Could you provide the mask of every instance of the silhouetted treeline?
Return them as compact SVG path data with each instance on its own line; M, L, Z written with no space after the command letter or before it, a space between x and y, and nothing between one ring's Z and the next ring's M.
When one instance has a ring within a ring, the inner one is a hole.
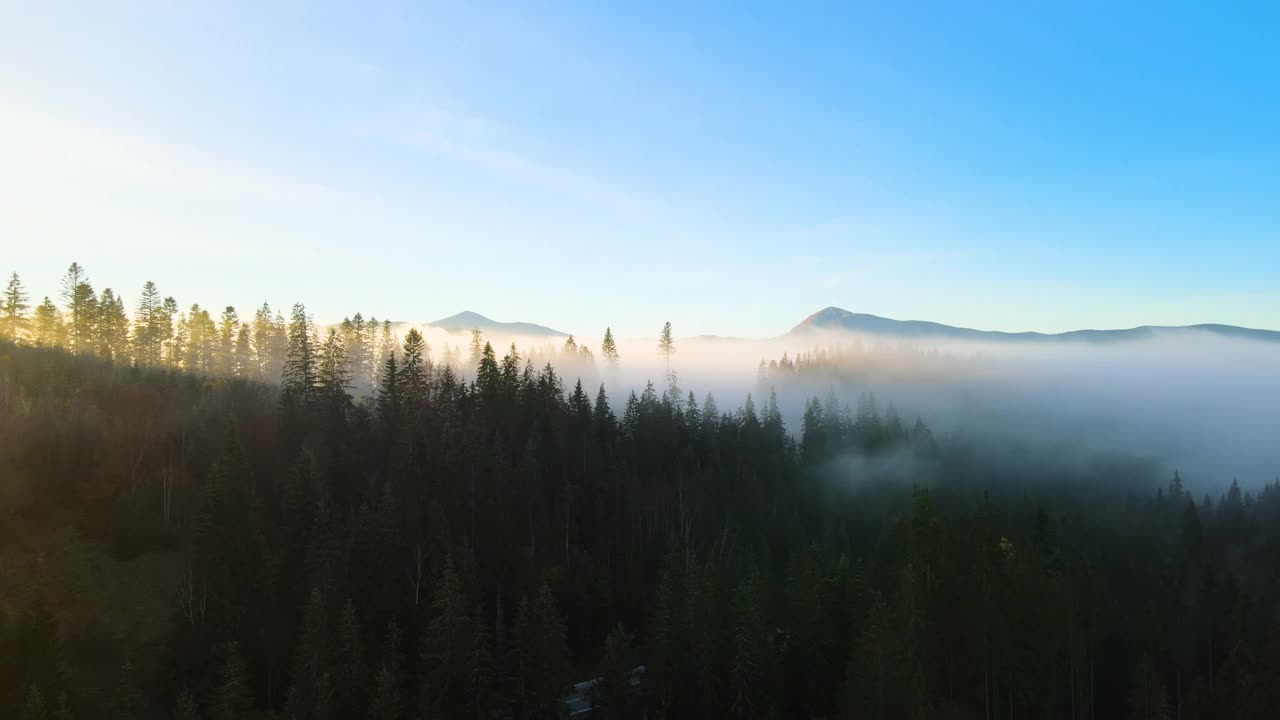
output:
M352 393L352 349L339 331L319 338L299 306L280 343L278 386L233 376L110 361L110 355L0 343L0 559L32 570L0 587L0 717L279 718L560 717L573 682L599 678L590 692L599 717L1146 718L1269 718L1280 705L1280 484L1193 499L1180 477L1158 482L1150 463L1115 457L1065 468L1030 457L997 457L899 418L869 395L849 409L836 397L810 399L799 432L789 434L771 395L728 410L669 384L616 399L562 379L556 370L480 344L472 379L427 362L416 331L379 353L369 394ZM109 562L137 571L138 589L114 598L96 597L95 571ZM132 610L158 592L165 610L139 618ZM88 603L111 609L85 618Z

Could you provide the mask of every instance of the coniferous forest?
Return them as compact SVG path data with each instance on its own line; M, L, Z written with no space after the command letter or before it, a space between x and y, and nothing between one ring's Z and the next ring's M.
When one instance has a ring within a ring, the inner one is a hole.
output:
M567 717L573 707L601 718L1237 718L1274 718L1280 705L1280 484L1222 490L1132 456L1065 465L1036 457L997 457L958 436L934 434L925 418L901 419L884 398L810 397L799 425L788 426L771 391L719 398L679 389L673 375L616 398L583 367L626 363L609 333L596 354L573 345L533 362L518 347L495 348L478 332L462 337L467 351L433 356L422 335L357 315L321 332L301 304L285 315L265 305L250 315L179 304L148 282L132 305L72 264L58 298L32 299L14 274L0 307L0 718L374 719ZM841 481L868 463L891 470L862 483ZM670 361L677 348L668 323L655 350Z

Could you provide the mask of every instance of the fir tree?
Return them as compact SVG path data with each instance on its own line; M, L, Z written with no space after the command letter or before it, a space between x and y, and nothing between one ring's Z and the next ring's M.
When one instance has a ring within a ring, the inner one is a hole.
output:
M297 405L305 405L310 401L316 388L317 378L317 361L312 325L303 305L299 303L294 305L288 331L288 341L283 372L283 390L285 399Z
M601 354L610 368L616 367L619 363L620 357L616 343L610 328L607 327L601 346Z
M11 274L3 295L0 299L0 336L14 342L21 340L27 330L28 320L26 316L27 311L30 307L28 303L28 296L16 272Z

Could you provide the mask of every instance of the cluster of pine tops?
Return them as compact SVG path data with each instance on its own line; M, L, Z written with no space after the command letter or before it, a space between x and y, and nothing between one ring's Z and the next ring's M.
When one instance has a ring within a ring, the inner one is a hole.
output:
M996 457L955 435L937 439L920 421L908 429L866 400L852 413L834 398L809 401L799 433L788 433L775 400L725 410L667 383L628 396L617 414L603 384L594 391L483 342L457 363L433 363L418 332L384 343L377 323L346 322L321 340L300 305L288 323L264 310L253 322L213 321L198 307L181 314L149 284L130 322L116 294L95 294L74 265L61 308L47 301L32 310L15 276L0 310L0 718L289 718L537 718L566 716L574 682L595 679L586 692L595 718L1266 718L1280 705L1280 484L1195 500L1178 477L1161 482L1154 464L1127 457L1057 468L1030 457ZM94 568L108 564L132 582L115 598ZM79 547L93 568L47 551L46 540ZM668 326L659 351L675 353ZM605 367L624 360L606 345Z

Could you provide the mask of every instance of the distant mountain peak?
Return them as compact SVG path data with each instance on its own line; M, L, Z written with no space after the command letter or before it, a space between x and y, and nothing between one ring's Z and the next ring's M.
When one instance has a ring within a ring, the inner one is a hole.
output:
M502 322L493 320L485 316L470 310L465 310L454 315L429 323L428 325L452 332L465 332L476 329L486 332L500 333L514 335L549 337L566 337L567 334L545 326L524 322Z
M1184 326L1142 326L1133 328L1109 330L1079 330L1058 333L987 331L916 320L896 320L863 313L854 313L839 307L829 306L810 315L792 329L787 335L794 336L820 331L839 331L880 335L889 337L997 341L1037 340L1103 342L1139 339L1161 333L1197 331L1224 336L1275 342L1280 342L1280 331L1253 329L1221 324L1204 324Z
M476 312L468 310L465 310L454 315L429 323L430 325L438 327L446 327L466 325L477 326L491 325L496 322Z

